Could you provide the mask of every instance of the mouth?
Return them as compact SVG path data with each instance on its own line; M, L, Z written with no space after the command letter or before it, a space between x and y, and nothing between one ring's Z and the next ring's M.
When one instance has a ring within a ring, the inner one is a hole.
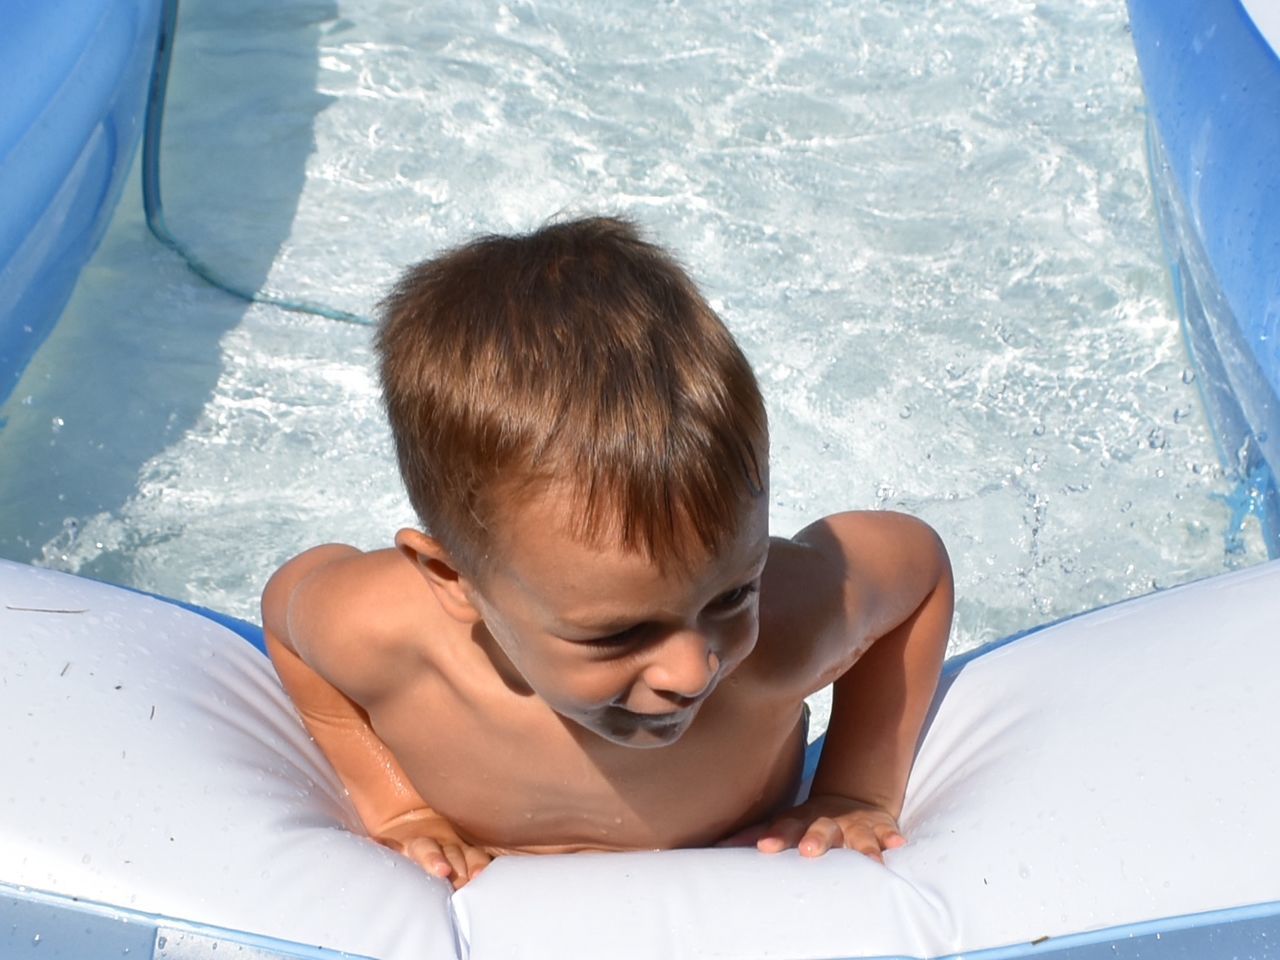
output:
M682 737L703 705L717 688L719 682L730 670L719 670L698 694L688 697L665 695L665 704L673 708L659 712L637 711L629 708L619 701L608 704L598 715L597 723L593 724L599 733L618 744L630 746L663 746L673 743Z
M683 725L690 717L691 711L688 707L673 711L656 714L633 714L636 725L648 729L662 729Z
M639 713L618 705L610 706L602 717L602 730L609 738L621 744L638 745L637 738L642 741L651 741L651 745L661 745L673 742L681 736L689 725L696 711L696 705L660 713Z
M663 693L662 699L671 709L659 712L645 712L632 710L619 700L609 705L609 710L620 715L635 718L641 723L666 724L676 723L680 718L691 717L707 701L730 670L721 669L714 674L700 692L693 696L681 696Z

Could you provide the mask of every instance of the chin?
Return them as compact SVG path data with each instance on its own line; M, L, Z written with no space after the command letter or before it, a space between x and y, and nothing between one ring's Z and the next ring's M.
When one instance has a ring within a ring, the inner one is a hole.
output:
M678 718L668 722L656 722L644 719L644 715L624 711L619 712L607 712L586 726L599 736L617 745L639 749L650 749L668 746L679 740L688 729L697 710L681 711Z
M644 729L637 730L628 738L615 741L625 746L638 749L653 749L672 745L683 736L687 729L688 724L682 724L673 728L656 731Z

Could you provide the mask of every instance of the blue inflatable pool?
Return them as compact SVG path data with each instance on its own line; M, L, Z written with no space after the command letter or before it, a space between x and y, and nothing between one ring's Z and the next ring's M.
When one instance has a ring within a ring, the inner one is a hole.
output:
M1148 103L1152 181L1189 349L1225 463L1253 485L1270 555L1280 555L1280 505L1275 478L1280 471L1280 53L1280 2L1265 0L1129 0L1132 28Z
M50 331L71 294L79 273L100 241L114 209L142 133L147 93L159 36L161 0L6 0L0 23L0 83L4 104L0 112L0 402L9 395L22 371Z
M814 861L731 849L502 859L460 893L365 839L343 788L299 723L255 640L255 628L111 586L0 561L0 950L0 957L296 960L358 955L386 960L732 957L880 958L1280 958L1280 771L1273 742L1280 725L1280 669L1274 639L1280 612L1280 563L1268 564L1090 613L950 662L914 769L902 821L912 842L877 864L844 850ZM1255 484L1274 552L1280 418L1280 0L1129 0L1134 36L1150 104L1152 173L1191 349L1226 458ZM0 45L0 398L7 394L59 314L115 203L143 126L148 83L167 22L164 0L8 0Z

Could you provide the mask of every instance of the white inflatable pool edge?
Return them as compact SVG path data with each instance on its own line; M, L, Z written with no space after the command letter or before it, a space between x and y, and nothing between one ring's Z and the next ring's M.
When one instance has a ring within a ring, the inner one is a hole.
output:
M333 774L307 738L260 652L217 623L157 599L41 569L0 562L0 766L12 786L0 795L0 949L5 956L86 956L69 945L92 914L109 925L114 909L132 933L152 925L152 953L175 960L217 960L210 943L252 958L333 956L330 949L385 960L609 957L1280 957L1280 562L1122 603L1039 630L952 666L920 752L902 821L912 842L884 866L839 851L817 861L745 850L501 859L477 882L453 896L447 886L352 832L359 828ZM155 952L161 929L186 931L187 954ZM31 915L32 897L51 912Z
M217 960L233 956L237 960L372 960L358 955L158 916L0 883L0 918L9 924L9 940L0 939L4 958L80 960L110 956L131 957L135 960ZM937 960L1019 960L1028 956L1080 960L1116 960L1119 955L1132 958L1173 956L1202 960L1230 955L1237 960L1268 960L1276 955L1273 941L1280 923L1280 901L1176 917L933 958ZM861 960L904 960L904 958L861 958ZM1116 944L1124 944L1123 955Z
M1280 59L1280 0L1240 0L1241 4L1256 28Z

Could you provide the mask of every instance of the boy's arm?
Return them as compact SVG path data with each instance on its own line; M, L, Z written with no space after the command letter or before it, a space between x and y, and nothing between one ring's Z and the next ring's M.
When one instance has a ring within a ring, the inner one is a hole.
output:
M753 836L759 848L769 853L795 846L806 856L817 856L834 847L849 847L881 860L881 851L904 844L897 822L918 741L936 688L950 630L954 599L951 565L940 539L926 524L900 514L868 513L836 515L802 532L796 539L826 553L845 568L843 642L847 657L857 658L834 679L832 712L821 759L808 800Z
M262 597L264 637L273 666L308 730L339 775L361 819L373 839L413 859L431 874L451 879L458 888L490 862L490 855L465 843L447 821L430 809L406 776L398 761L372 728L367 711L309 665L299 652L324 639L306 626L315 619L315 611L291 618L295 605L305 606L311 593L327 594L333 589L324 567L363 556L355 548L330 544L307 551L284 566L269 580Z

